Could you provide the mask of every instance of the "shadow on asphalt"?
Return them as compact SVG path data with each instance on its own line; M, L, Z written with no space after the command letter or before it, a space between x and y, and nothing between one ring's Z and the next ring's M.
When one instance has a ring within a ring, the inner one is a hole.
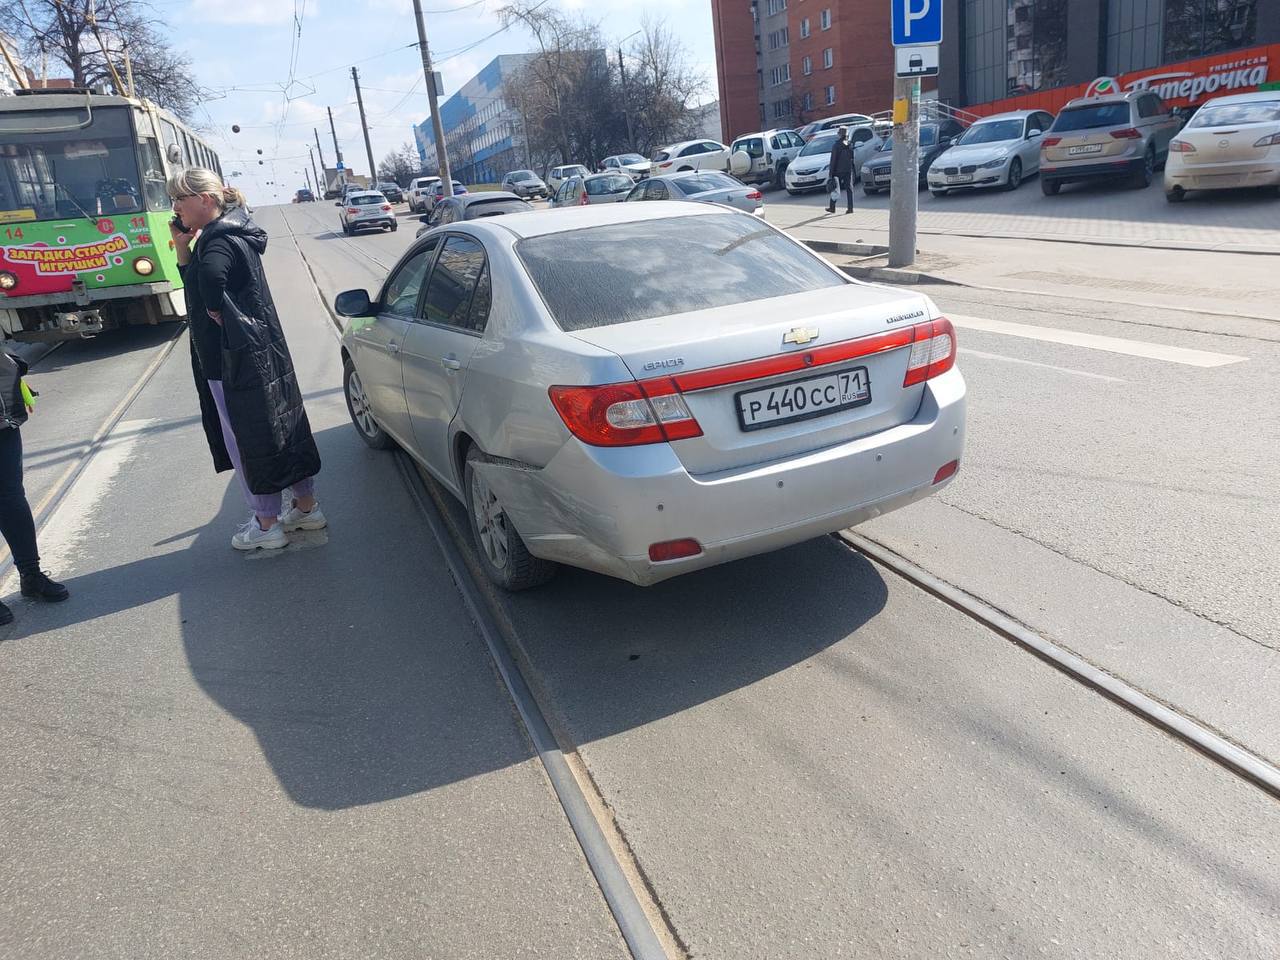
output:
M176 321L153 325L132 326L110 331L92 338L66 341L56 349L39 360L32 368L32 376L51 373L78 366L79 364L106 361L139 351L151 350L177 335L179 326L186 321Z

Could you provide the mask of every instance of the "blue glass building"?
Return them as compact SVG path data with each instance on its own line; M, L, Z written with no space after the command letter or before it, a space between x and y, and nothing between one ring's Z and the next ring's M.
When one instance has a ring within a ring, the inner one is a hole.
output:
M527 163L518 113L506 104L502 96L504 82L531 58L530 54L499 55L439 107L453 178L464 183L496 183L509 171ZM429 117L413 128L414 138L424 169L436 169L436 147L432 123Z

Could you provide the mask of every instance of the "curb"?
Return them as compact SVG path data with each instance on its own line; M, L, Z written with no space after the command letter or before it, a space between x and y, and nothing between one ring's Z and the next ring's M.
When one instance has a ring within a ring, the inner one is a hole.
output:
M848 275L857 279L881 283L908 285L924 285L929 284L955 286L970 286L961 282L935 275L917 271L886 267L855 265L844 265L839 268Z
M878 256L888 254L889 250L887 246L859 243L852 243L822 240L799 239L813 250L826 253L836 253L854 256Z

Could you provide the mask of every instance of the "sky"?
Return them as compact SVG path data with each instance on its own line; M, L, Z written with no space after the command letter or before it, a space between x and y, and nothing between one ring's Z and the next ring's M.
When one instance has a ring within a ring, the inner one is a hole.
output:
M157 16L163 19L175 46L190 58L197 82L211 93L194 115L221 160L225 177L247 194L251 203L286 202L306 181L303 171L318 128L325 162L332 168L335 158L326 109L330 107L346 165L360 175L369 171L349 66L358 67L375 163L413 138L411 127L429 116L411 0L174 0L151 0ZM497 55L528 51L534 40L519 25L503 32L496 13L506 0L421 0L434 67L443 77L443 99L454 93ZM565 11L598 21L610 50L641 26L642 17L664 19L686 46L690 64L707 78L702 103L716 99L710 0L547 0Z

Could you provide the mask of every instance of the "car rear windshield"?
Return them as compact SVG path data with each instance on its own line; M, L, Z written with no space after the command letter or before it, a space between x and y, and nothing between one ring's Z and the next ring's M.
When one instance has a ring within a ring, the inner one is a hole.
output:
M623 175L614 175L616 176L599 177L586 180L585 184L587 194L594 196L606 195L629 190L633 184L631 179Z
M599 226L523 239L515 247L555 321L568 332L765 299L842 285L841 277L814 254L749 215L726 213L695 217L676 217Z
M349 198L349 203L353 205L358 205L381 204L386 200L380 195L368 194L366 195L357 195Z
M511 179L519 181L537 179L535 174L531 171L527 170L518 170L507 175Z
M1199 127L1271 122L1280 121L1280 99L1274 100L1246 102L1230 104L1208 105L1199 110L1189 123L1189 127Z
M653 159L655 163L656 162L661 162L667 160L670 156L669 151L664 150L658 152Z
M686 195L709 191L721 190L741 186L740 182L722 173L710 171L678 178L674 181L681 191Z
M1058 117L1052 127L1053 132L1069 132L1097 128L1125 125L1130 122L1130 108L1127 102L1090 105L1064 110Z
M465 214L466 220L511 213L527 212L532 208L523 201L509 198L496 198L479 200L468 205Z

